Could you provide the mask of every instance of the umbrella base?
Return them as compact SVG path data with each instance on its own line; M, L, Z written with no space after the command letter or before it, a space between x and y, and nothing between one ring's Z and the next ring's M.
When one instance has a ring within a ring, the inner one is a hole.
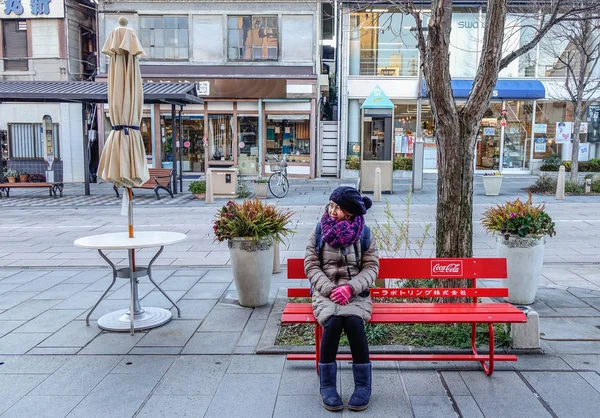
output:
M170 311L162 308L157 308L151 307L149 308L142 308L140 313L134 315L134 330L144 330L154 328L163 325L171 320L172 315ZM129 309L124 309L112 312L103 316L98 319L98 324L99 328L109 331L117 331L126 332L131 330L131 326Z

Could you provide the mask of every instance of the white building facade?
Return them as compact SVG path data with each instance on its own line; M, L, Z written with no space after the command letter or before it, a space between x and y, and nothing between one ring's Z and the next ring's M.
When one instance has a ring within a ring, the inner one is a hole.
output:
M11 1L3 0L0 4L0 81L80 81L93 79L96 69L95 2L88 0L58 0L33 2L28 0ZM42 151L42 119L46 114L52 118L54 139L55 159L53 166L56 181L73 182L82 182L84 178L82 123L82 110L80 104L35 103L0 103L0 141L2 145L3 166L30 173L44 174L46 167Z
M173 145L183 147L182 172L202 173L209 167L239 167L242 175L267 175L270 171L268 161L269 155L286 158L289 164L289 175L301 177L315 177L316 129L318 121L318 79L320 59L316 46L320 25L320 2L300 0L280 1L170 1L148 0L105 1L99 0L99 42L101 46L122 15L128 19L130 27L136 31L147 55L141 59L141 71L145 82L197 82L199 95L206 102L202 105L188 105L182 108L182 138L172 141L172 109L170 104L145 105L141 129L149 164L154 167L172 167ZM111 129L105 108L103 127L99 136L105 139ZM107 62L105 57L100 57L100 80L106 76Z
M338 44L338 63L340 74L340 158L342 165L348 157L357 156L377 133L367 124L361 125L361 106L377 85L394 102L393 140L394 156L412 156L412 143L416 140L418 119L425 144L425 172L437 172L437 149L434 124L427 99L423 98L421 114L417 113L419 95L427 95L419 75L420 59L414 34L415 20L409 15L404 15L387 2L378 4L341 1L340 17L341 33ZM571 160L570 136L566 140L561 133L573 120L573 108L564 89L565 69L559 65L557 57L548 51L568 51L569 45L555 42L551 32L535 49L517 59L500 72L494 95L481 123L477 140L475 162L476 172L499 171L507 174L530 173L541 164L543 159L557 153L564 160ZM472 1L470 5L454 8L450 41L450 61L454 95L459 105L466 100L476 71L483 41L482 23L485 19L484 1ZM587 114L584 120L586 129L581 134L580 161L600 157L600 132L598 116L600 112L600 90L586 102ZM518 48L532 36L527 25L536 23L536 15L528 19L520 15L508 14L506 23L504 55Z

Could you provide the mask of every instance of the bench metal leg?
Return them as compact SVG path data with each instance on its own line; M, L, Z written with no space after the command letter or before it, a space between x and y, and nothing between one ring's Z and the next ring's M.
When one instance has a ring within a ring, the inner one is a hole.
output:
M154 188L154 190L156 194L158 200L160 200L159 194L158 191L160 189L164 190L168 192L171 198L174 198L173 192L168 188L164 186L160 185L156 185Z
M103 259L111 266L113 273L113 277L112 282L100 298L95 304L89 312L86 317L86 325L89 326L89 319L91 315L96 308L108 293L111 289L115 283L117 278L117 270L115 265L103 254L101 250L98 250L98 252Z
M494 370L495 352L494 332L494 328L492 323L488 323L489 345L489 354L488 361L480 361L484 371L487 376L491 376ZM478 355L477 349L476 338L476 323L472 323L471 336L472 351L474 355Z

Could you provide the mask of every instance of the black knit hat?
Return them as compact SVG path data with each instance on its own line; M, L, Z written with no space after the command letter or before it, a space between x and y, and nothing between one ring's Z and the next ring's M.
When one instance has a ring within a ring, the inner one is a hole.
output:
M354 188L345 186L336 188L332 193L329 199L339 205L341 209L355 216L364 215L372 205L372 202L370 198L366 196L361 196L359 192Z

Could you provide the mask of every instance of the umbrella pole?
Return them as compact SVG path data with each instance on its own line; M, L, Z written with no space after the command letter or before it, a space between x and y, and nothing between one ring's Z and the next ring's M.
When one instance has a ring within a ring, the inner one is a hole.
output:
M130 239L134 237L133 214L133 205L132 201L133 197L132 188L127 188L128 198L128 235ZM135 254L134 250L130 250L132 263L132 268L134 272L136 271L135 264Z

